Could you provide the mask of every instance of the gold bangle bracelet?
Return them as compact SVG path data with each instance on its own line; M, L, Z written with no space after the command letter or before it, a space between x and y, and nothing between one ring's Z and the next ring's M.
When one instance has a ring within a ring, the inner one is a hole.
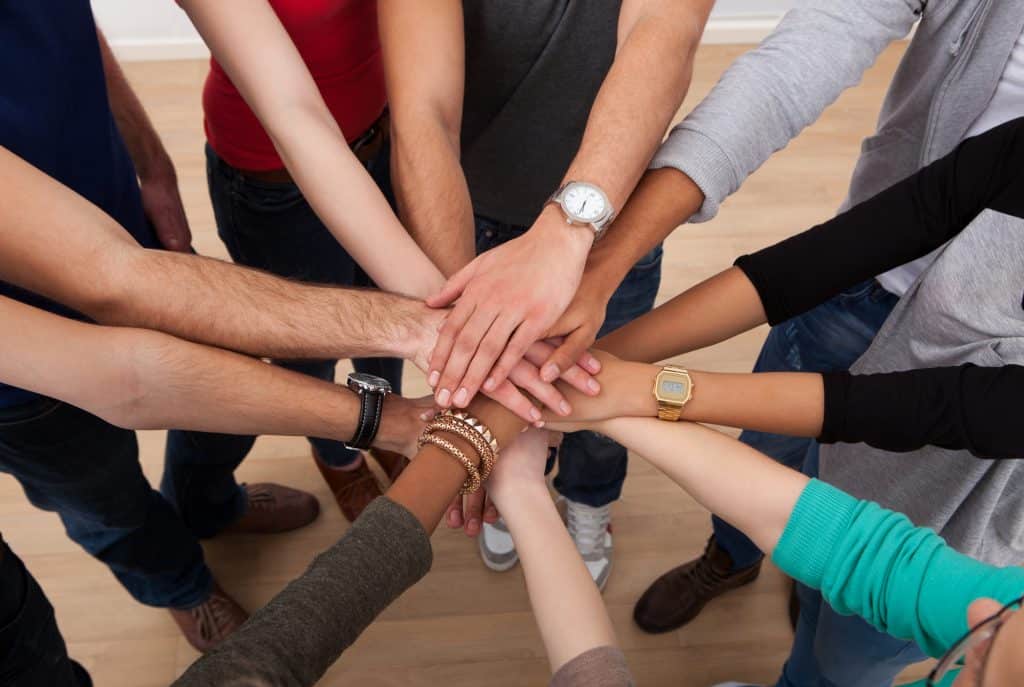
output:
M461 464L467 472L467 478L459 491L463 495L475 492L481 487L482 482L480 474L473 462L454 444L448 440L425 431L418 442L420 448L427 444L433 445L447 453Z
M482 436L492 449L495 459L499 456L500 450L498 442L489 428L480 420L466 411L447 409L441 413L441 417L453 417L465 423L471 427Z
M428 432L446 432L457 435L469 443L475 450L479 458L479 466L482 482L487 480L494 466L496 459L493 450L480 433L476 431L467 423L449 416L434 418L428 426Z

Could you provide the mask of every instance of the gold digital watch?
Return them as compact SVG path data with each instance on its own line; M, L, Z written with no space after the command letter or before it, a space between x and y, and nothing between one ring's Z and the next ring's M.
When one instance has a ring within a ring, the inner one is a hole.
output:
M677 366L669 365L664 367L656 376L653 392L658 404L658 419L669 421L679 421L683 407L692 399L694 386L690 374L686 369Z

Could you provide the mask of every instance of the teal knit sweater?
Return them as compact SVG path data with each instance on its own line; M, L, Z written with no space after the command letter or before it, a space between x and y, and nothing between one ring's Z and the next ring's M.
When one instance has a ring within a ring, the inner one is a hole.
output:
M1016 567L1000 568L974 560L952 549L934 531L914 526L906 516L855 498L820 481L812 479L800 497L772 557L777 566L798 581L821 591L824 599L840 614L859 615L879 630L902 639L914 640L928 655L938 658L968 630L966 615L970 603L983 596L1007 603L1024 594L1024 569Z

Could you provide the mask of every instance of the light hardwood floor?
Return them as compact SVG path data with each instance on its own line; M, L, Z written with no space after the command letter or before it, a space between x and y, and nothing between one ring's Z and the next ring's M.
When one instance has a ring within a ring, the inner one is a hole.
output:
M622 500L615 505L615 567L604 597L640 686L704 686L730 678L761 683L774 681L792 639L786 616L786 587L781 575L769 564L756 583L713 603L696 621L679 631L659 636L645 635L631 623L632 605L650 581L667 569L699 553L709 532L707 513L640 458L632 458ZM548 670L543 647L532 619L520 570L498 575L487 571L478 559L476 544L460 534L441 530L434 536L435 564L429 576L390 607L321 682L325 685L385 686L390 685L488 685L492 687L545 684ZM822 119L753 176L713 222L681 228L667 242L659 303L727 266L738 256L826 219L841 202L862 137L871 133L884 91L904 47L898 45L887 51L858 87L845 94ZM57 516L32 509L14 480L0 476L0 526L11 546L21 555L53 601L71 653L90 669L99 687L151 687L166 685L196 657L165 612L136 604L105 569L66 538ZM249 608L255 609L301 571L316 553L330 545L347 526L315 470L305 440L265 436L238 472L247 481L275 480L315 492L325 512L312 526L288 535L219 539L205 545L209 563L224 586ZM126 70L176 162L198 252L227 257L216 234L206 191L199 95L206 68L204 61L126 64ZM744 372L751 367L766 330L761 329L714 348L687 356L686 363L696 368ZM693 87L682 112L688 111L708 90L727 65L746 49L739 46L706 46L698 54ZM157 484L162 464L163 431L139 433L142 461L150 481ZM408 393L425 392L422 376L410 369L406 379Z

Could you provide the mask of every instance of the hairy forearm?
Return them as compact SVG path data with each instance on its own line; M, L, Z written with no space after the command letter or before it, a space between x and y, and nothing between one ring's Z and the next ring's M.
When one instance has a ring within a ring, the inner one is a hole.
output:
M514 540L522 566L534 614L546 648L552 672L586 651L599 647L617 645L616 637L599 592L563 524L543 480L527 483L519 483L505 493L497 504Z
M475 255L474 222L472 205L467 184L460 164L457 133L448 130L434 119L396 113L393 118L392 178L401 216L416 242L446 276L450 276L470 262Z
M766 317L758 292L740 269L733 267L695 286L659 307L599 340L596 346L625 359L653 362L718 343L766 322Z
M125 142L139 177L144 180L161 176L175 178L174 167L160 139L139 100L126 79L102 32L97 28L97 33L110 105L119 131Z
M673 423L641 418L618 418L600 424L597 430L647 459L706 508L745 532L765 553L773 551L809 478L777 463L753 449L716 431L691 423Z

